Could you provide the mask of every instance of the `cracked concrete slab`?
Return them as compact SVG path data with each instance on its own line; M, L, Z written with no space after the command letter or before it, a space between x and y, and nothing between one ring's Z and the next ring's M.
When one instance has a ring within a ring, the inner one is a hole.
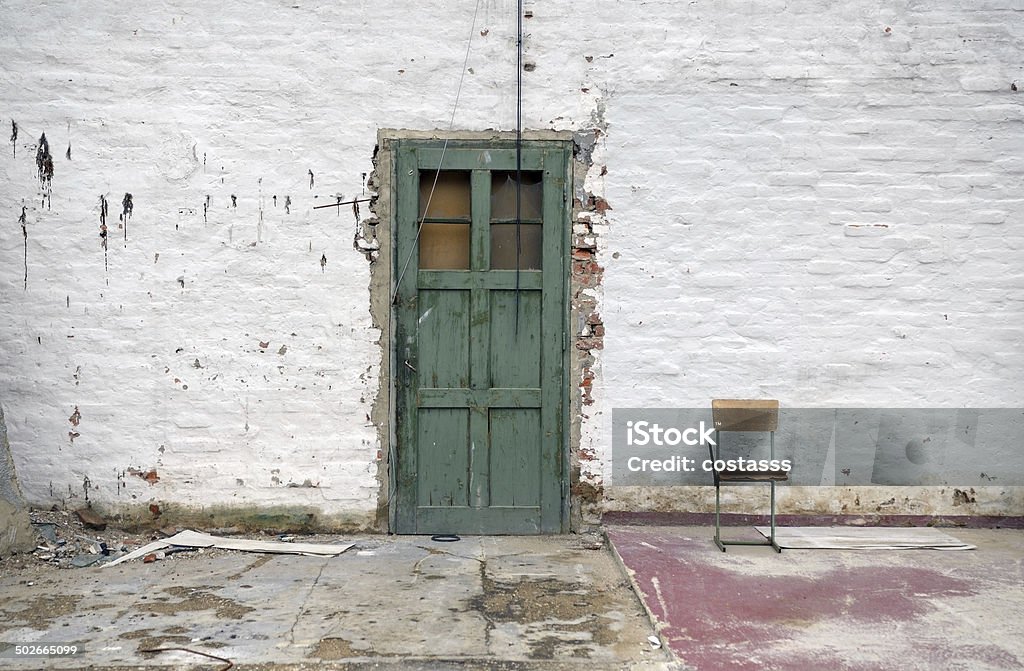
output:
M507 668L511 669L612 668L671 668L668 653L649 644L652 625L623 572L607 549L585 550L571 537L475 537L445 544L420 537L364 537L345 554L327 558L208 551L148 564L133 562L105 569L59 570L40 565L3 569L0 583L0 642L83 642L87 651L79 657L42 659L49 669L185 666L208 668L218 662L181 651L146 653L141 651L158 647L190 648L233 661L239 668L417 668ZM3 668L38 669L40 658L3 659Z
M842 669L848 671L879 671L896 668L925 671L1005 671L1024 669L1024 574L1024 531L1009 529L948 529L949 534L978 548L970 551L911 549L890 551L785 550L779 555L767 547L730 546L724 554L710 541L715 530L704 527L609 526L607 536L630 574L667 643L680 662L695 669L780 670ZM727 529L728 537L759 538L752 527Z

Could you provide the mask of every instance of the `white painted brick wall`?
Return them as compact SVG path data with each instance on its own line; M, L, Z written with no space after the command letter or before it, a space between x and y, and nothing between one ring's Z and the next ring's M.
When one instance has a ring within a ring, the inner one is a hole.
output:
M72 3L5 2L0 28L0 121L18 123L17 157L0 149L0 389L22 486L36 504L85 495L107 506L154 501L187 506L317 507L326 515L369 520L377 504L377 432L367 419L377 388L381 351L368 309L369 263L353 249L354 215L311 209L340 195L360 196L378 128L447 128L474 3L379 3L167 2L115 8L92 0ZM1024 6L1017 0L926 2L568 2L528 2L526 57L537 69L524 75L526 127L585 131L603 127L588 186L611 205L607 223L595 225L605 280L600 310L607 332L582 438L588 480L606 476L611 407L703 404L715 396L772 396L786 405L1021 406L1024 396L1022 335L1024 123L1022 44ZM473 130L514 127L514 1L482 0L455 128ZM45 131L55 160L51 205L41 208L33 145ZM107 269L99 236L99 196L110 201ZM126 240L117 218L126 191L135 202ZM128 475L119 489L117 474L130 468L159 471L156 485ZM28 282L23 288L22 206L26 206Z
M675 22L684 43L697 43L644 68L645 54L617 53L616 97L609 114L609 201L617 211L607 245L622 255L607 268L605 295L633 297L605 314L610 339L628 334L635 347L607 347L604 381L613 404L704 404L712 396L768 395L788 405L1017 406L1024 400L1021 225L1024 100L1010 86L1022 76L1020 27L1024 26L1024 5L1008 3L907 3L802 3L806 11L771 11L764 4L730 3L711 15L699 3L679 11L695 20ZM615 180L618 164L639 153L645 167ZM638 369L659 376L659 382L626 392ZM624 221L642 204L644 226ZM626 71L645 73L629 80Z
M671 10L681 16L664 36L678 46L652 58L615 44L615 97L609 102L608 199L615 209L606 250L620 253L605 275L607 345L603 361L603 406L706 406L712 397L774 397L787 406L1019 407L1024 399L1024 214L1024 123L1024 101L1010 84L1022 85L1021 3L856 3L790 4L716 3L717 12L700 2ZM894 506L878 508L892 493L872 489L783 496L783 510L850 512L965 513L950 504L951 491L909 495ZM707 508L707 498L682 491L658 501L650 493L628 492L609 507ZM1020 496L1003 488L990 488L972 512L1021 512Z

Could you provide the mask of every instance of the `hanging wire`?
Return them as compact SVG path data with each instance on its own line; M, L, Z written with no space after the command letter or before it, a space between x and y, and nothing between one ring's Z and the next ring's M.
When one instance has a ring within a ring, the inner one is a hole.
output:
M343 202L339 200L338 202L324 205L315 206L310 209L314 209L312 210L334 207L339 207L344 205L348 205L363 202L368 202L372 201L372 198L358 198Z
M447 136L442 147L441 154L424 210L423 214L419 219L416 235L395 285L391 301L392 305L396 303L401 284L418 245L418 241L437 185L449 140ZM466 73L480 4L480 0L476 0L466 51L449 123L448 134L453 130L456 113Z
M418 242L430 204L438 182L439 176L448 144L447 136L443 144L441 154L424 211L418 222L417 232L408 256L396 281L391 300L392 306L396 303L401 284L413 255L417 251ZM465 56L453 105L448 128L449 136L453 129L457 110L466 73L481 0L476 0L467 43ZM397 464L396 441L389 439L389 472L393 473L393 470ZM397 478L390 482L390 489L387 503L389 511L398 491ZM394 333L392 324L393 312L389 310L388 327L389 333Z

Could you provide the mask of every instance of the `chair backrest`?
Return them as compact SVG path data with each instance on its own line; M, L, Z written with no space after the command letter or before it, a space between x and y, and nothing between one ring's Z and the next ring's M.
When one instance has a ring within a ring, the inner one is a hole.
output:
M721 431L741 431L745 432L762 431L776 431L778 423L779 400L719 399L713 399L712 404L713 421L715 429Z

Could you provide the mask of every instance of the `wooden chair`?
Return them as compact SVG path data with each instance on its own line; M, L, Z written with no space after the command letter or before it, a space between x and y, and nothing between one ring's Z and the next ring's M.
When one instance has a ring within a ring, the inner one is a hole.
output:
M715 446L708 445L711 456L716 498L714 543L725 553L727 545L768 545L781 552L775 538L776 483L788 480L788 471L780 469L768 470L751 470L747 469L719 470L715 468L715 462L722 459L721 434L731 432L767 432L769 436L769 460L775 460L774 438L778 423L779 402L774 400L714 399L712 403L712 412L715 431ZM770 535L766 541L723 540L721 536L720 513L720 488L722 483L770 483Z

